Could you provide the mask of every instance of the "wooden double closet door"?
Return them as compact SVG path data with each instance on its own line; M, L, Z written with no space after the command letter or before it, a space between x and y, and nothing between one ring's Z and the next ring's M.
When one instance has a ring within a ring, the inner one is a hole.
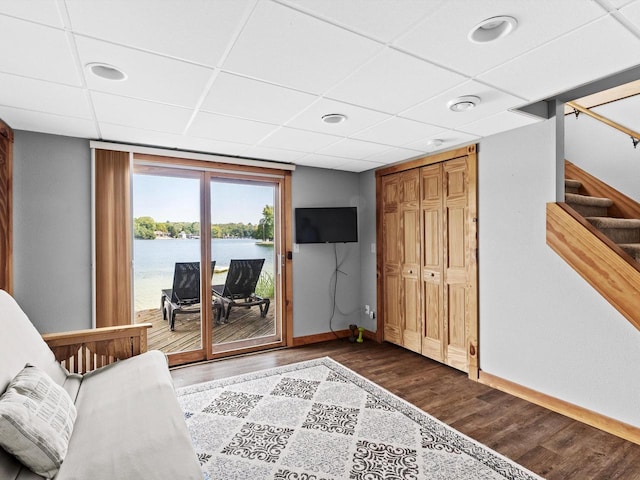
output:
M384 339L468 373L471 378L477 377L477 238L476 155L475 145L405 164L379 171L378 209L382 251L378 258L381 277L379 284L379 307Z

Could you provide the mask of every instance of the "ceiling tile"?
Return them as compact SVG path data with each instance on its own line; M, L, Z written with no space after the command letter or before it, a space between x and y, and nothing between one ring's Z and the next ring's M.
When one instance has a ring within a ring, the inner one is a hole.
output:
M313 153L305 156L297 160L295 164L300 165L321 168L334 169L347 162L351 160L349 159L343 158L324 155Z
M531 100L539 100L636 65L639 59L628 52L640 50L640 40L623 27L611 16L597 21L515 59L480 76L480 80L499 87Z
M308 108L287 123L288 126L324 133L343 136L347 136L390 118L390 115L325 98L321 98ZM340 113L347 116L347 120L341 123L335 124L329 124L322 122L322 116L333 113Z
M523 99L510 95L475 81L468 81L463 84L408 110L401 113L402 116L421 121L428 122L449 128L453 128L507 109L513 108L526 103ZM454 98L468 95L478 96L481 100L478 106L470 111L460 112L454 112L448 108L447 103Z
M240 35L223 66L225 70L240 73L256 78L314 93L321 93L348 75L354 68L363 63L382 48L380 44L281 5L269 2L260 2Z
M401 111L465 81L465 77L441 68L419 59L392 49L387 48L372 60L338 85L327 92L327 96L393 114Z
M333 143L340 141L341 137L285 127L281 127L266 139L261 142L261 146L273 147L302 152L314 152Z
M427 124L415 121L397 117L392 118L363 131L353 136L354 138L394 146L401 146L410 143L437 133L443 130L442 127Z
M621 13L638 28L640 29L640 0L621 9Z
M315 100L315 96L278 86L222 72L217 77L209 93L201 106L201 110L272 123L283 123L308 106Z
M78 74L77 67L64 31L50 27L38 25L25 21L4 16L0 16L0 44L5 47L0 55L0 71L69 85L80 86L81 82Z
M466 133L453 130L447 130L432 136L407 145L405 147L425 152L431 152L439 150L444 150L468 143L478 139L478 135L473 135ZM443 141L441 145L435 146L429 143L429 141L437 140Z
M381 167L385 164L377 162L371 162L363 160L350 160L340 165L339 168L341 170L349 171L358 173Z
M74 31L113 42L211 66L216 66L229 45L253 1L249 0L218 1L204 0L174 1L140 0L115 0L103 1L65 0Z
M57 7L57 2L54 0L32 0L26 1L4 0L0 0L0 14L5 14L34 22L48 25L60 28L64 26Z
M539 122L543 119L523 114L511 112L502 112L497 114L460 127L460 129L473 135L484 137Z
M291 5L355 31L375 38L383 42L388 42L415 24L426 15L431 14L443 4L445 0L402 0L401 4L396 0L376 0L375 7L371 8L371 0L322 0L288 0L287 3Z
M0 104L7 106L16 107L36 111L51 113L59 115L87 118L92 118L89 102L84 91L80 88L17 76L4 74L0 74Z
M395 147L397 148L391 148L384 152L369 156L365 160L378 163L387 164L419 157L424 154L424 152L412 149Z
M345 139L317 151L318 153L335 156L354 159L361 159L377 153L383 152L389 149L388 145L384 145L352 139Z
M294 162L306 155L305 153L288 150L258 146L252 146L244 152L244 156L254 158L274 161L289 162Z
M474 76L517 56L529 50L606 14L597 3L583 0L539 0L533 1L487 0L471 2L449 2L406 35L399 38L394 44L424 58L470 76ZM467 38L469 31L483 20L500 15L509 15L518 19L518 27L509 36L490 43L481 44L470 42Z
M243 119L202 112L199 112L196 116L188 131L188 135L192 136L247 144L252 145L258 142L271 132L277 128L275 125Z
M194 107L201 96L214 70L160 56L96 40L76 36L76 42L83 67L92 62L99 62L112 65L127 73L127 78L122 81L111 81L94 76L85 67L85 76L87 84L90 89L109 93L175 105Z
M615 8L619 9L629 4L634 2L638 3L638 0L609 0L609 3Z
M191 115L191 111L183 108L111 95L92 91L91 96L96 114L99 121L149 130L179 134L183 132Z
M82 138L97 138L98 135L95 124L92 120L61 116L52 114L19 109L5 106L0 106L0 117L15 130L23 130Z
M211 154L232 155L236 156L240 155L246 151L248 147L245 145L191 137L129 127L105 123L100 123L100 129L102 134L102 138L106 141L117 141L137 144L173 148L180 148L186 150Z

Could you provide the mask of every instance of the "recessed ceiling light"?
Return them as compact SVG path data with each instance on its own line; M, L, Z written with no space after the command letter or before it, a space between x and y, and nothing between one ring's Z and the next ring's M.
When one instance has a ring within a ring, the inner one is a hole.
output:
M442 139L432 139L427 141L427 146L432 147L438 147L442 145L444 143Z
M122 71L116 67L107 64L101 63L90 63L85 66L90 70L90 72L94 75L101 78L114 81L122 81L126 79L127 75Z
M485 43L497 40L510 34L517 27L518 23L514 17L508 16L497 16L486 19L472 28L468 35L468 39L472 42L477 43Z
M321 117L323 122L330 124L336 124L341 123L347 120L347 116L343 114L335 113L331 113L333 114L327 114Z
M451 100L447 103L447 107L454 112L462 112L470 110L476 107L481 101L480 97L474 96L462 96Z

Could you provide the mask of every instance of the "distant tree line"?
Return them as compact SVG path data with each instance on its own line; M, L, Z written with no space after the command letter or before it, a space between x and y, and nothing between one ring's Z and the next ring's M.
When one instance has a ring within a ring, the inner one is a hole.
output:
M211 227L211 234L212 238L254 238L264 240L272 240L274 227L273 206L265 206L263 210L263 216L258 225L238 223L213 224ZM160 236L165 236L171 238L178 238L183 231L187 236L195 235L200 235L200 222L156 222L152 217L146 216L134 218L134 237L137 239L154 239Z

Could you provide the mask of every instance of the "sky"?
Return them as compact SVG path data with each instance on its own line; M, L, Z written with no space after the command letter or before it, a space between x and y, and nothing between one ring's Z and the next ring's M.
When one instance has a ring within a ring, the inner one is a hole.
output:
M199 214L199 179L135 174L133 180L133 217L150 216L157 222L169 221L174 222L193 222L200 221ZM270 186L212 182L212 224L234 223L257 224L262 217L262 211L265 205L274 205L274 187Z

